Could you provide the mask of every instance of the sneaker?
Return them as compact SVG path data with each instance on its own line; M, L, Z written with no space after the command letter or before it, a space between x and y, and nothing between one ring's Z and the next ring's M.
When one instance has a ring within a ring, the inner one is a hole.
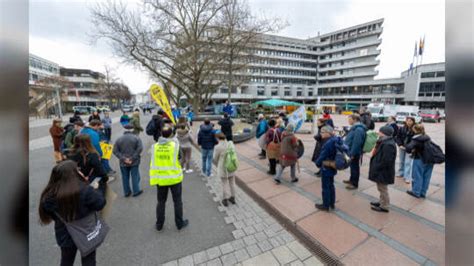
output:
M220 202L226 207L228 206L228 200L226 199L224 199Z
M378 212L384 212L388 213L390 211L387 209L383 208L379 206L372 206L371 209Z
M233 204L236 204L235 198L233 197L231 197L227 200Z
M346 184L352 184L350 180L343 180L343 183Z
M126 194L125 193L124 197L128 197L133 193L130 192Z
M278 179L274 179L275 183L278 185L282 182Z
M158 231L161 231L163 229L163 225L159 226L160 225L155 225L155 229Z
M111 182L115 181L116 178L113 176L109 176L108 179L107 183L111 183Z
M315 204L315 207L320 210L325 211L329 211L329 208L324 206L323 204Z
M416 198L421 198L415 194L415 193L410 190L407 190L407 195L408 193L411 197L412 196Z
M291 179L292 184L293 183L298 182L299 179L295 177L296 178Z
M189 221L186 219L184 220L183 221L183 222L181 226L182 227L178 227L178 230L180 230L188 226L189 225Z
M352 184L350 184L346 186L346 189L351 190L355 190L358 188Z
M378 202L370 202L370 205L377 207L381 206L380 205L380 203Z
M335 205L334 204L329 207L334 210L335 209Z
M321 175L321 171L320 169L317 173L316 171L314 175L316 176L320 176Z
M405 180L406 185L407 184L410 184L412 182L408 180Z
M134 194L133 193L133 197L136 197L142 194L143 192L143 190L140 190L140 191Z

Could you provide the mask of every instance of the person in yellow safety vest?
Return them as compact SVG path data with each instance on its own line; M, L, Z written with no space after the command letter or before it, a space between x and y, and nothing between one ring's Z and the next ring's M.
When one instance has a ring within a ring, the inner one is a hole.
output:
M158 201L156 211L156 215L157 219L156 224L156 230L161 231L163 228L165 217L165 208L169 188L171 191L174 203L175 217L175 223L179 231L180 230L188 225L188 220L183 218L182 187L183 173L180 161L181 154L178 141L172 139L173 129L167 125L162 129L162 136L160 136L157 143L153 145L150 167L150 186L157 186L157 195Z

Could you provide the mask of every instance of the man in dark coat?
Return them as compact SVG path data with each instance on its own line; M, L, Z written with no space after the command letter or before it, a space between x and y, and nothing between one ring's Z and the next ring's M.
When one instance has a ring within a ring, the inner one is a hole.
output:
M327 125L327 120L323 118L319 118L321 119L318 119L317 124L318 131L314 138L316 140L316 144L314 150L312 158L312 161L315 162L318 158L321 152L322 147L326 141L328 139L323 139L321 136L321 128ZM321 177L321 169L320 169L314 174L318 177Z
M396 144L393 138L393 128L390 126L384 126L379 129L379 138L374 149L370 162L369 175L369 179L377 184L377 188L380 194L380 202L371 202L371 209L378 212L389 212L388 208L390 204L388 190L388 185L394 183L395 173L395 164L397 151Z
M361 123L365 125L366 126L368 130L374 130L375 128L375 124L372 118L372 116L370 112L369 111L368 112L366 107L365 107L361 109L360 115L360 119Z
M334 177L337 173L337 170L323 163L329 161L334 161L336 156L337 151L336 144L342 145L342 139L338 137L334 136L334 131L332 127L328 126L321 127L321 137L326 140L324 145L322 147L321 153L315 162L316 166L320 168L322 173L321 181L322 189L322 194L323 204L315 204L315 207L320 210L327 211L331 208L334 209L335 207L335 198L336 198L334 182Z
M366 136L366 131L367 129L365 125L361 123L360 116L356 114L349 115L348 121L351 126L350 130L348 134L345 139L345 143L349 148L349 153L351 157L350 174L350 180L344 180L343 183L348 184L345 189L357 189L359 181L360 173L360 159L363 153L363 148Z
M157 142L162 133L162 129L164 125L164 112L161 108L156 115L154 115L148 124L146 128L146 134L148 135L152 135L155 141L156 142Z
M201 146L202 162L202 171L201 175L204 176L210 177L211 175L214 146L218 144L217 138L215 136L213 130L213 125L207 117L204 122L200 127L198 135L198 145Z
M225 138L229 141L231 141L233 140L232 133L232 127L234 124L230 117L228 113L224 113L224 114L223 118L217 123L221 126L221 129L222 133L227 137Z

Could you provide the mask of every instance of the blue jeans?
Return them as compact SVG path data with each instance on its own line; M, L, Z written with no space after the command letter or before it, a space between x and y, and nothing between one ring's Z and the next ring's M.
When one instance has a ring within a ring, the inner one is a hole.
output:
M427 192L432 174L433 168L433 164L426 164L420 159L414 159L413 162L413 175L412 192L416 195L420 197L426 197Z
M140 180L139 165L135 165L137 166L126 167L128 166L120 166L120 168L122 176L122 181L124 193L124 195L128 195L131 191L130 186L130 175L132 179L132 183L133 193L134 195L138 193L140 190L140 185L139 187Z
M323 203L324 207L328 208L332 206L334 206L336 196L334 182L334 175L328 175L323 172L322 175L321 179L322 189L322 195Z
M410 154L406 153L407 152L403 149L399 149L399 157L400 161L399 166L398 176L404 177L405 181L412 181L412 170L413 158L411 158Z
M106 173L110 172L112 170L109 163L109 160L105 159L101 159L101 162L104 169Z
M350 167L350 181L353 186L358 187L359 180L360 176L360 155L355 155L353 159L351 160Z
M201 150L202 156L202 170L205 175L209 176L211 175L212 165L213 153L213 149L203 149Z

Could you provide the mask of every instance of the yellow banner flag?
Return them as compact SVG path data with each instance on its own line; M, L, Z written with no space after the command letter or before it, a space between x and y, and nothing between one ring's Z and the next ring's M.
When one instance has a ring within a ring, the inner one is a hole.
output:
M110 160L112 153L113 149L113 145L105 142L100 142L100 146L103 154L102 157L104 159Z
M160 86L156 84L152 84L150 88L150 94L152 97L156 102L163 110L169 117L173 123L173 124L177 124L176 123L174 119L168 99L164 91Z

